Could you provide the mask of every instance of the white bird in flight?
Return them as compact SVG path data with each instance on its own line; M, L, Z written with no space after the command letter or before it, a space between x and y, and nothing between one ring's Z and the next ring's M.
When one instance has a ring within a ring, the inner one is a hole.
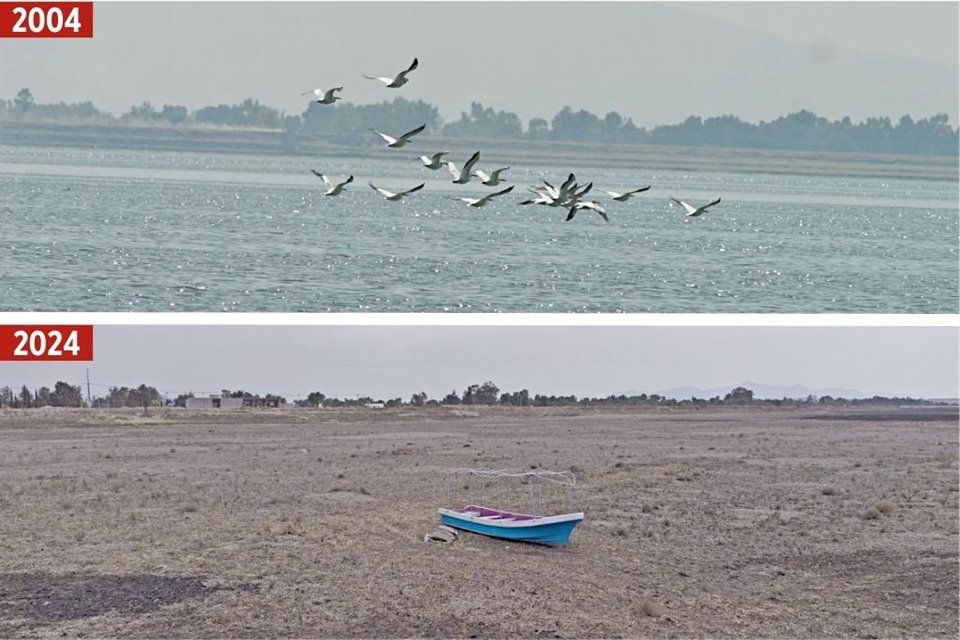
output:
M717 198L716 200L697 208L685 202L672 197L670 197L670 200L684 208L688 217L700 216L707 211L707 209L721 202L721 198Z
M591 201L586 201L584 202L575 202L571 207L568 215L565 221L569 221L572 220L578 211L585 209L596 211L607 223L609 220L605 210L602 206L595 202Z
M436 153L431 156L422 155L418 158L426 168L433 170L437 170L444 164L441 160L441 157L450 152L446 151L442 151Z
M501 191L489 194L478 199L465 197L461 198L451 198L465 202L469 207L479 208L484 206L490 202L495 197L508 193L513 190L514 186L513 185Z
M468 160L461 171L454 162L450 161L446 162L449 171L453 177L453 183L458 184L465 184L470 181L471 173L473 167L479 159L480 152L476 151Z
M398 148L407 144L411 138L425 129L425 124L402 135L398 138L385 134L374 129L369 130L381 137L387 143L386 147Z
M608 191L604 190L603 192L611 196L612 199L620 202L624 202L631 198L633 195L644 192L650 189L652 187L649 186L622 193Z
M418 59L415 58L409 68L401 72L394 77L374 77L362 74L365 79L378 80L384 83L386 88L399 88L408 82L407 75L418 67Z
M332 104L336 101L342 99L338 96L334 95L335 92L342 91L343 87L341 86L332 88L325 91L319 88L304 92L300 95L312 94L318 98L314 101L321 104Z
M332 182L329 177L315 170L311 169L311 172L318 177L325 183L327 190L323 195L326 196L336 196L343 192L345 186L354 180L354 176L350 175L344 182L338 183Z
M377 187L372 183L368 183L371 188L379 192L389 201L398 201L405 196L422 189L425 185L425 182L413 188L399 192L393 192Z
M489 186L497 186L504 181L500 179L500 174L511 167L504 167L495 170L488 174L480 170L474 171L472 175L480 179L482 184Z

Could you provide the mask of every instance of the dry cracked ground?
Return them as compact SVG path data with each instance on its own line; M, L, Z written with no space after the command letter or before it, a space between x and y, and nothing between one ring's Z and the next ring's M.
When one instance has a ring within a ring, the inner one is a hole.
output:
M0 637L339 637L862 637L958 637L958 410L877 408L835 409L742 408L609 410L463 407L396 410L116 411L0 410ZM574 469L579 480L573 498L586 517L565 548L548 548L464 534L450 544L423 541L439 522L436 507L445 506L445 471L457 467Z

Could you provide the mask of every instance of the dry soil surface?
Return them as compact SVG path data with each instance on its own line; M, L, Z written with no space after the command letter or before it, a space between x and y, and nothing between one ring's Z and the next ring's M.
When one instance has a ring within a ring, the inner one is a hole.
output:
M117 412L68 410L0 411L0 637L866 637L958 637L958 419L956 409L795 409L609 410L460 407L413 410L276 410ZM566 547L542 547L465 534L450 544L423 541L438 523L437 507L446 505L445 470L457 467L573 469L578 479L573 498L585 517Z

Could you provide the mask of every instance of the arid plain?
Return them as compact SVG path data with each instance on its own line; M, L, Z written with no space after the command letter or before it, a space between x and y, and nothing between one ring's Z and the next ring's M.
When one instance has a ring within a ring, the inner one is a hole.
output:
M152 411L0 410L0 637L919 637L958 636L958 416L954 409L840 408L569 409L442 407L421 409ZM547 548L464 534L450 544L423 541L439 523L436 507L445 506L444 471L456 467L574 469L576 508L586 514L567 547Z

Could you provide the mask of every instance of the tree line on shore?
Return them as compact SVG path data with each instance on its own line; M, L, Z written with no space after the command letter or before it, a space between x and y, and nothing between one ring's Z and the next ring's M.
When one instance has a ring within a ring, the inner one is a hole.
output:
M752 390L741 386L733 389L722 397L677 399L656 394L612 395L601 398L531 394L527 389L503 393L495 383L488 381L468 386L461 394L453 390L442 398L433 399L425 392L415 393L406 401L399 397L385 400L359 395L353 398L330 397L319 391L312 392L302 399L293 400L293 405L302 408L329 408L352 407L358 408L429 407L466 405L539 407L722 406L764 405L768 406L901 405L918 405L930 402L911 398L875 396L863 399L850 399L810 395L805 398L757 399ZM20 408L69 407L115 408L130 407L186 407L189 399L196 397L193 393L181 393L171 399L152 386L142 384L137 387L111 387L104 396L84 398L81 387L58 380L52 389L45 386L32 391L24 384L18 393L8 386L0 387L0 407ZM284 396L270 393L262 395L240 390L223 389L218 397L250 399L250 406L284 406L289 403Z
M915 121L908 113L895 122L888 117L873 117L855 124L848 116L833 122L804 109L766 122L751 124L731 115L704 118L692 115L682 122L645 129L613 110L602 117L582 109L577 111L566 105L549 120L537 116L529 120L525 129L518 115L472 102L469 112L463 111L457 121L444 123L436 107L421 100L413 101L401 98L374 104L354 104L347 101L328 106L311 102L301 115L289 115L249 97L238 104L209 106L192 111L181 105L164 105L158 109L148 102L132 106L129 112L116 117L95 107L93 102L38 104L28 88L23 88L13 100L0 100L0 120L100 124L152 125L178 127L195 126L251 127L284 130L287 149L296 149L300 142L322 136L344 145L359 146L377 143L368 133L372 121L383 130L407 130L414 123L425 123L427 134L455 138L581 142L599 144L643 144L818 151L945 155L960 156L960 129L951 127L944 112Z

